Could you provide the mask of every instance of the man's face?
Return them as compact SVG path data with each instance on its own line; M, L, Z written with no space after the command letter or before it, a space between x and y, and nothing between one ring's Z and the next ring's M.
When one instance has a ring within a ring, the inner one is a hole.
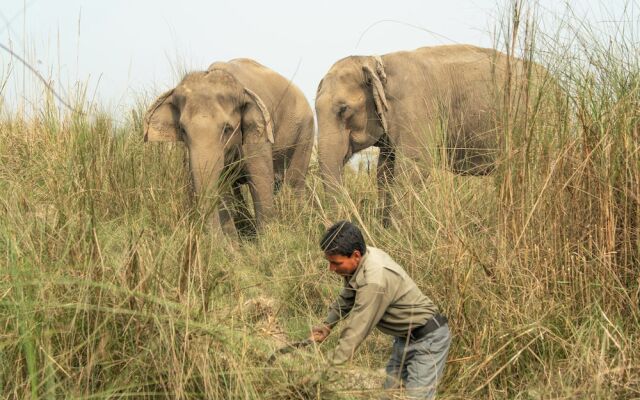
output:
M361 259L361 255L359 250L354 250L351 256L347 257L342 255L330 255L325 252L325 257L329 263L329 269L333 272L345 277L353 275L357 268L359 264Z

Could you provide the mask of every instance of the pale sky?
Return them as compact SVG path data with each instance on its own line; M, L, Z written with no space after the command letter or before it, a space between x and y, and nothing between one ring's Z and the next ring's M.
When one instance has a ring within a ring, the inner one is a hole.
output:
M508 3L502 0L434 0L298 1L110 0L2 0L0 7L0 42L25 58L65 96L74 91L79 81L85 85L88 98L108 108L127 107L142 93L156 94L175 85L185 68L189 70L205 70L210 63L240 57L253 58L290 79L301 88L312 105L317 84L333 63L343 57L355 54L378 54L436 44L467 43L490 47L494 44L493 33ZM0 48L0 93L9 109L17 107L24 101L28 104L38 103L45 87L31 74L16 60ZM634 18L638 15L638 0L575 0L570 3L577 16L599 25L620 16L625 5L635 9ZM563 1L540 0L538 12L550 26L565 13Z

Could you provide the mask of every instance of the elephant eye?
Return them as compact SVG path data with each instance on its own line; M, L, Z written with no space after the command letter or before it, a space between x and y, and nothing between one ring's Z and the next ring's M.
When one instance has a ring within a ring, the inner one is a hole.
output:
M226 124L223 126L222 133L224 135L228 135L232 134L235 130L230 124Z
M341 104L338 109L337 114L339 117L344 117L344 116L346 112L349 108L350 107L345 104Z
M181 138L186 138L187 134L187 132L183 124L181 122L178 127L178 133Z

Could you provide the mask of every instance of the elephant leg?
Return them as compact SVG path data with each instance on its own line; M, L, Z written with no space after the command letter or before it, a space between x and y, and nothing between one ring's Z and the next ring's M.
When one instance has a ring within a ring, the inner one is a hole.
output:
M234 217L235 225L241 235L246 236L255 236L256 232L252 214L249 210L241 189L241 184L237 181L233 184L232 191L233 189L234 206Z
M274 160L274 194L278 194L281 189L284 181L284 175L286 168L287 157L283 155Z
M380 152L378 160L377 171L378 197L380 204L381 214L383 225L386 229L391 226L391 215L390 215L392 199L390 187L395 178L395 154L392 148L386 145L380 147Z
M220 220L220 224L223 232L231 237L237 237L237 233L236 226L234 220L234 198L233 193L226 189L222 195L221 202L218 209L219 216Z
M306 175L310 161L313 144L314 130L314 123L313 118L311 118L303 123L300 128L298 134L299 142L294 149L289 163L287 167L286 176L288 185L292 188L297 195L303 194L305 186L305 181Z
M245 158L245 167L249 180L250 191L252 196L255 211L256 227L257 230L261 229L267 219L272 216L274 205L274 178L272 154L270 143L247 143L243 145L243 154Z

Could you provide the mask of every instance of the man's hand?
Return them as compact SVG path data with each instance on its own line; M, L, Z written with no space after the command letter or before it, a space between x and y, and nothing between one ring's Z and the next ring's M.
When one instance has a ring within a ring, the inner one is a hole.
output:
M330 327L326 325L318 325L313 327L311 331L311 335L310 339L317 343L321 343L327 338L331 331Z

